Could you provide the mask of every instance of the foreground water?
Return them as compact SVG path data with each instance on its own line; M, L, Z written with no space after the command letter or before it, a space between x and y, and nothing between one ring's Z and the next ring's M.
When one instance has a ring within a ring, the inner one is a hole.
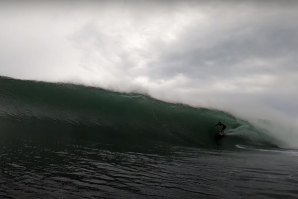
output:
M58 142L54 145L37 145L29 141L25 142L20 140L9 144L2 144L0 151L1 170L0 179L0 198L7 198L298 198L297 186L298 180L298 153L294 151L241 149L237 150L207 149L198 149L182 147L164 147L154 148L150 151L137 152L130 151L117 150L115 146L104 146L90 143L82 144L63 144Z

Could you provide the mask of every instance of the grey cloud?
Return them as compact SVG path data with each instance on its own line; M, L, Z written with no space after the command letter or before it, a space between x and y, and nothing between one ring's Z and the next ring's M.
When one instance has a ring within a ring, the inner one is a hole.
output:
M183 42L185 48L179 49L180 44L176 43L166 52L162 52L159 59L153 72L157 74L160 69L164 70L161 76L172 76L177 73L182 73L193 78L203 78L205 73L209 74L232 75L243 74L243 72L250 73L268 72L268 67L264 67L260 66L252 68L243 66L243 62L247 60L262 60L267 63L273 68L275 64L274 61L278 58L283 59L286 65L283 65L281 70L295 70L297 61L295 54L298 49L297 37L298 33L298 28L295 21L274 23L275 19L270 19L265 21L256 27L250 27L249 24L241 24L241 20L238 27L225 32L218 32L218 37L223 36L220 34L225 34L225 37L214 44L210 44L210 47L200 48L200 38L196 39L196 35L189 36L188 34L182 36L179 42ZM194 29L187 32L200 32Z

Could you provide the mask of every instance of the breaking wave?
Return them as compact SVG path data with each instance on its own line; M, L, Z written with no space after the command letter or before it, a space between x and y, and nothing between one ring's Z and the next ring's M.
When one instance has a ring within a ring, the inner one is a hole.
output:
M114 144L120 147L125 146L134 146L149 147L155 145L185 146L196 147L214 147L215 124L220 121L227 125L226 137L221 142L222 147L234 147L238 144L267 147L278 147L278 142L262 130L257 128L248 122L225 112L203 108L196 108L181 104L166 103L141 94L131 93L119 93L102 89L71 84L51 83L19 80L1 77L0 82L0 126L2 139L28 138L35 140L48 140L70 140L94 142L105 144Z

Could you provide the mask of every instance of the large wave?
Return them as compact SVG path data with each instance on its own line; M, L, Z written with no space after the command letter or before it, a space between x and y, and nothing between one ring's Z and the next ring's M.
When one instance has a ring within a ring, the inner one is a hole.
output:
M203 108L196 108L181 104L173 104L160 101L144 95L133 93L119 93L96 88L70 84L52 83L19 80L1 77L0 82L0 126L2 139L9 137L17 138L30 136L36 138L48 139L53 137L57 140L62 139L73 139L83 141L87 140L107 144L113 143L119 146L128 145L148 146L154 144L180 145L196 147L215 147L214 136L216 132L215 124L219 121L225 123L228 127L226 132L227 136L222 141L222 147L233 147L239 144L267 147L278 147L278 142L263 131L255 127L248 122L225 112Z

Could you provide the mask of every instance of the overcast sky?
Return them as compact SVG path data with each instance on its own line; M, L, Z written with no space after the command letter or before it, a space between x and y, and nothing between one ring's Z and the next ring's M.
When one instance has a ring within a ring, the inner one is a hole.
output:
M130 1L113 1L0 1L0 75L17 78L49 81L70 82L101 87L121 91L135 91L145 93L160 99L173 102L181 102L195 106L212 107L230 112L243 117L248 117L293 123L298 122L298 55L298 1L264 1Z

